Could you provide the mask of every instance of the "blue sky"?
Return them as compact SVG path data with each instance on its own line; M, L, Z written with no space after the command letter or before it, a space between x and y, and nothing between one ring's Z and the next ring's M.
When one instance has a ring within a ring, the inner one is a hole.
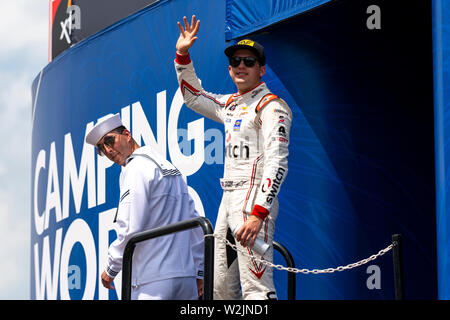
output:
M0 5L0 116L1 123L0 128L1 143L0 148L0 237L1 241L0 254L0 299L29 299L30 263L30 252L31 194L30 190L31 178L31 85L33 80L48 62L48 36L49 0L19 0L9 1L1 0Z

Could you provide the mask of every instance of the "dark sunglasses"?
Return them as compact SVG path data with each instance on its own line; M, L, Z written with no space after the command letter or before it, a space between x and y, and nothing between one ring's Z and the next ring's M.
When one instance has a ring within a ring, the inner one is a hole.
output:
M100 151L104 154L106 153L105 149L105 145L109 146L110 148L114 148L113 147L115 143L116 135L111 135L113 136L108 136L104 137L103 142L102 144L97 145L98 151Z
M237 67L240 65L241 61L243 61L245 66L248 67L253 67L256 63L257 59L253 57L248 56L246 57L238 57L236 56L229 59L229 64L233 67Z

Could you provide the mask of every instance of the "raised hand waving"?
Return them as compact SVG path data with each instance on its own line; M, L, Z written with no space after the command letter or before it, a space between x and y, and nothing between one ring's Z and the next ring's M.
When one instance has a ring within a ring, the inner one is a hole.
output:
M193 15L191 21L191 26L189 24L186 17L183 17L184 25L184 29L180 22L177 22L180 30L180 35L176 44L176 49L179 54L186 55L191 47L193 46L194 42L198 39L197 34L199 30L200 20L196 21L195 15Z

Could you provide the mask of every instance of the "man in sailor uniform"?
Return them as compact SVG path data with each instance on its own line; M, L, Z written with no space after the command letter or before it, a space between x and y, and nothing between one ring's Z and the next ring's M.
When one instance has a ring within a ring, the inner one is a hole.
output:
M114 114L96 124L86 136L86 142L97 147L97 151L122 167L120 178L120 198L114 222L118 224L117 239L109 246L107 265L101 277L103 286L114 290L112 283L116 275L121 271L124 249L131 236L139 232L197 217L199 216L182 175L176 168L148 146L140 147L132 137L130 131L123 126L119 114ZM203 293L203 234L200 227L144 241L137 244L133 255L131 299L181 300L196 299Z

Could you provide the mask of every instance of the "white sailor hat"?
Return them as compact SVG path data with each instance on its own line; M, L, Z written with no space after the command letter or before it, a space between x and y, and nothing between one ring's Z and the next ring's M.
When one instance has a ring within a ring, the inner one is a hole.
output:
M120 117L119 113L115 114L109 114L102 118L98 122L89 132L86 136L86 142L92 145L96 146L102 137L109 132L123 125Z

